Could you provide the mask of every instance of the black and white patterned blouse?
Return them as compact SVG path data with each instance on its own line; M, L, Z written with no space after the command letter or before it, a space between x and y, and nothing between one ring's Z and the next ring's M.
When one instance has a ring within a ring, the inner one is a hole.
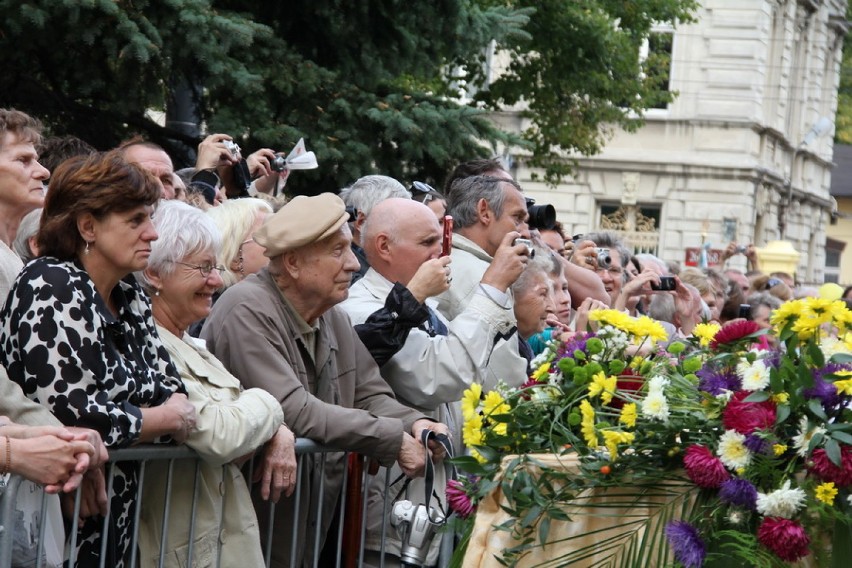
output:
M114 448L128 446L138 439L142 426L141 408L162 405L174 392L185 392L182 382L157 334L149 300L132 276L120 281L112 292L112 300L118 311L118 318L112 314L97 291L92 280L79 263L43 257L30 262L19 274L0 316L0 361L6 368L10 378L19 384L27 396L45 406L65 425L91 428L99 432L107 446ZM116 467L115 494L111 496L111 535L108 554L116 566L121 566L128 550L136 487L136 469L131 462L119 462ZM78 565L85 566L90 553L97 554L100 546L100 521L91 520L81 526Z

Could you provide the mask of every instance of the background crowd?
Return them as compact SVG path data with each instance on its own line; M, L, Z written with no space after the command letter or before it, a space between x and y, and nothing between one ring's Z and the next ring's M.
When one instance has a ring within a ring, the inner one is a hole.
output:
M273 166L277 151L265 148L244 157L229 134L212 134L199 143L196 167L175 172L169 155L156 144L134 138L109 151L97 152L80 139L42 139L38 120L16 110L0 109L0 358L5 371L0 378L0 471L23 475L73 503L73 490L82 487L81 522L73 554L79 566L97 565L105 549L109 566L125 566L131 553L139 480L138 464L120 461L108 495L103 470L109 449L143 443L188 445L203 459L198 492L190 470L176 473L168 503L163 498L168 468L148 468L138 537L142 564L156 566L162 545L167 566L182 566L190 545L199 564L261 566L266 524L273 518L272 566L314 563L314 550L290 541L294 524L332 535L345 464L341 453L320 461L305 456L305 473L297 487L294 441L297 437L370 456L383 467L368 479L366 562L398 564L405 536L382 528L399 494L436 512L430 523L448 515L442 468L436 469L435 491L425 499L421 477L428 460L445 457L445 440L456 454L464 452L459 400L471 384L520 386L528 379L530 362L549 340L587 329L591 310L610 307L663 322L670 340L689 336L697 323L748 318L768 328L770 313L784 301L818 291L796 287L790 274L760 272L753 245L728 244L723 261L743 253L751 270L682 267L649 254L635 254L612 232L566 235L560 223L533 218L522 188L497 160L471 160L452 170L441 190L376 174L360 178L336 194L283 198L288 171ZM437 562L439 538L424 546L423 565ZM194 538L188 528L194 492L196 497ZM252 480L243 481L243 464L254 463ZM333 537L319 551L336 555ZM385 492L387 470L396 482Z

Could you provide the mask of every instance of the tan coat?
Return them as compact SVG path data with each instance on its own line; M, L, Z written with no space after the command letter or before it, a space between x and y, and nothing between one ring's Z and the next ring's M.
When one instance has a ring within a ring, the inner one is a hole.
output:
M242 390L239 381L195 339L187 336L182 340L158 325L160 337L186 386L189 400L196 407L197 427L185 443L205 459L199 466L199 485L192 567L234 566L257 567L264 565L260 544L258 525L247 484L238 467L230 462L249 453L273 436L284 420L280 404L263 389ZM176 568L186 566L195 475L195 460L175 460L164 566ZM160 547L168 462L150 462L146 470L140 531L141 566L157 566ZM221 541L221 563L216 562Z
M12 422L30 426L41 426L45 425L58 426L62 425L47 408L29 399L23 392L19 385L10 379L4 367L0 366L0 415L7 416Z
M216 303L201 333L210 349L245 386L264 388L280 401L289 426L298 437L309 438L323 445L359 452L375 458L385 466L394 463L399 452L404 431L410 432L412 424L425 416L397 402L375 363L355 332L347 315L337 306L320 316L317 323L316 362L307 350L299 331L297 316L287 304L268 271L264 269L227 290ZM297 566L311 562L315 530L324 539L341 489L343 467L342 454L329 454L324 478L316 466L320 460L306 459L298 493L302 503L298 523L302 536L298 547ZM289 564L294 498L280 501L276 509L272 566L285 566ZM258 516L263 524L266 512L259 507ZM321 508L319 490L324 494Z

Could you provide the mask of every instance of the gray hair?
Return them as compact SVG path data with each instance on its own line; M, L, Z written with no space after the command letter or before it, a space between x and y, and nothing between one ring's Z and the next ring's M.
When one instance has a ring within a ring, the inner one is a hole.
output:
M532 279L541 274L548 275L552 274L556 275L560 274L562 268L555 256L551 254L549 249L538 247L534 247L535 254L531 260L529 260L526 266L516 281L511 286L512 291L516 295L527 289Z
M751 312L750 314L752 319L756 316L758 307L765 306L771 311L778 309L781 306L782 302L779 298L768 292L758 292L760 293L755 293L748 296L746 301L751 307Z
M370 175L359 178L351 185L341 190L339 195L346 205L357 209L364 217L368 217L374 206L378 203L389 198L396 197L407 199L411 199L412 195L400 182L390 177L381 175Z
M519 185L513 180L480 175L455 180L452 184L447 200L447 215L453 216L454 228L465 228L473 226L478 222L478 216L477 205L482 198L488 205L497 217L502 216L505 200L504 184L515 187L518 191L522 191Z
M648 309L648 316L653 319L674 324L676 309L674 298L669 294L654 294L651 299Z
M21 221L14 241L12 247L13 251L20 257L25 264L35 257L30 247L29 242L30 238L36 236L39 229L40 220L43 208L39 208L27 214Z
M171 274L174 270L174 264L192 255L200 253L213 253L218 255L222 240L221 235L213 220L205 212L177 200L160 200L152 219L159 238L151 243L152 249L147 267L161 275ZM135 276L145 290L150 291L154 287L142 271L136 271Z
M224 289L240 281L240 277L230 267L233 262L237 260L244 242L247 238L250 230L262 213L273 214L273 207L264 199L244 198L227 200L216 207L210 208L206 214L213 220L222 236L222 242L219 255L219 260L225 268L221 275L224 282Z
M656 256L652 254L648 253L640 253L635 255L643 269L647 268L647 263L653 263L661 270L663 275L670 274L669 269L667 265L663 260Z

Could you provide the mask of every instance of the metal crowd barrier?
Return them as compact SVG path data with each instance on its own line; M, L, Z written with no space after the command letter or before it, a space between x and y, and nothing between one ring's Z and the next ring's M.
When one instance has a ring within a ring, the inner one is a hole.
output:
M110 460L106 467L108 495L112 488L115 462L139 461L139 477L129 567L134 568L140 563L137 557L140 516L144 501L143 490L146 464L157 461L169 461L162 534L166 534L168 528L173 467L176 460L192 460L196 461L195 494L191 505L192 509L189 544L185 566L194 566L193 557L195 514L201 460L194 451L186 447L144 445L135 447L110 451ZM17 476L10 476L4 481L0 476L0 568L18 568L19 564L13 564L13 542L15 535L15 513L19 490L26 481ZM320 472L326 467L325 454L341 451L319 445L308 439L296 439L297 483L294 494L298 496L304 473L304 456L320 454ZM33 562L19 565L29 568L46 568L45 552L48 496L42 491ZM295 521L291 537L291 566L295 566L297 543L313 546L313 566L319 566L321 519L318 519L313 535L301 534L299 523ZM78 488L74 502L73 523L65 522L69 545L64 547L67 553L66 566L75 566L77 528L82 493ZM360 525L360 551L355 561L349 560L349 566L363 566L367 511L367 466L362 471ZM326 541L336 538L336 555L335 568L348 568L343 562L343 549L345 523L340 520L336 535L328 534ZM438 568L448 567L454 536L451 532L445 532L442 538L442 551ZM270 566L273 524L275 505L270 507L264 554L267 568ZM339 506L341 520L346 516L349 467L344 467L343 481ZM389 504L385 502L384 522L381 529L382 541L392 528L387 526ZM100 568L106 567L105 540L101 553ZM298 519L299 508L307 505L296 499L294 518ZM159 566L163 566L163 558L166 538L162 538ZM391 480L389 471L385 478L385 495ZM104 520L102 535L108 531L108 515ZM379 568L384 568L384 550L382 550ZM345 451L344 463L349 463L349 454ZM221 551L221 541L218 541L217 559ZM323 491L321 486L319 501L321 507ZM250 469L246 478L251 479L252 473Z

